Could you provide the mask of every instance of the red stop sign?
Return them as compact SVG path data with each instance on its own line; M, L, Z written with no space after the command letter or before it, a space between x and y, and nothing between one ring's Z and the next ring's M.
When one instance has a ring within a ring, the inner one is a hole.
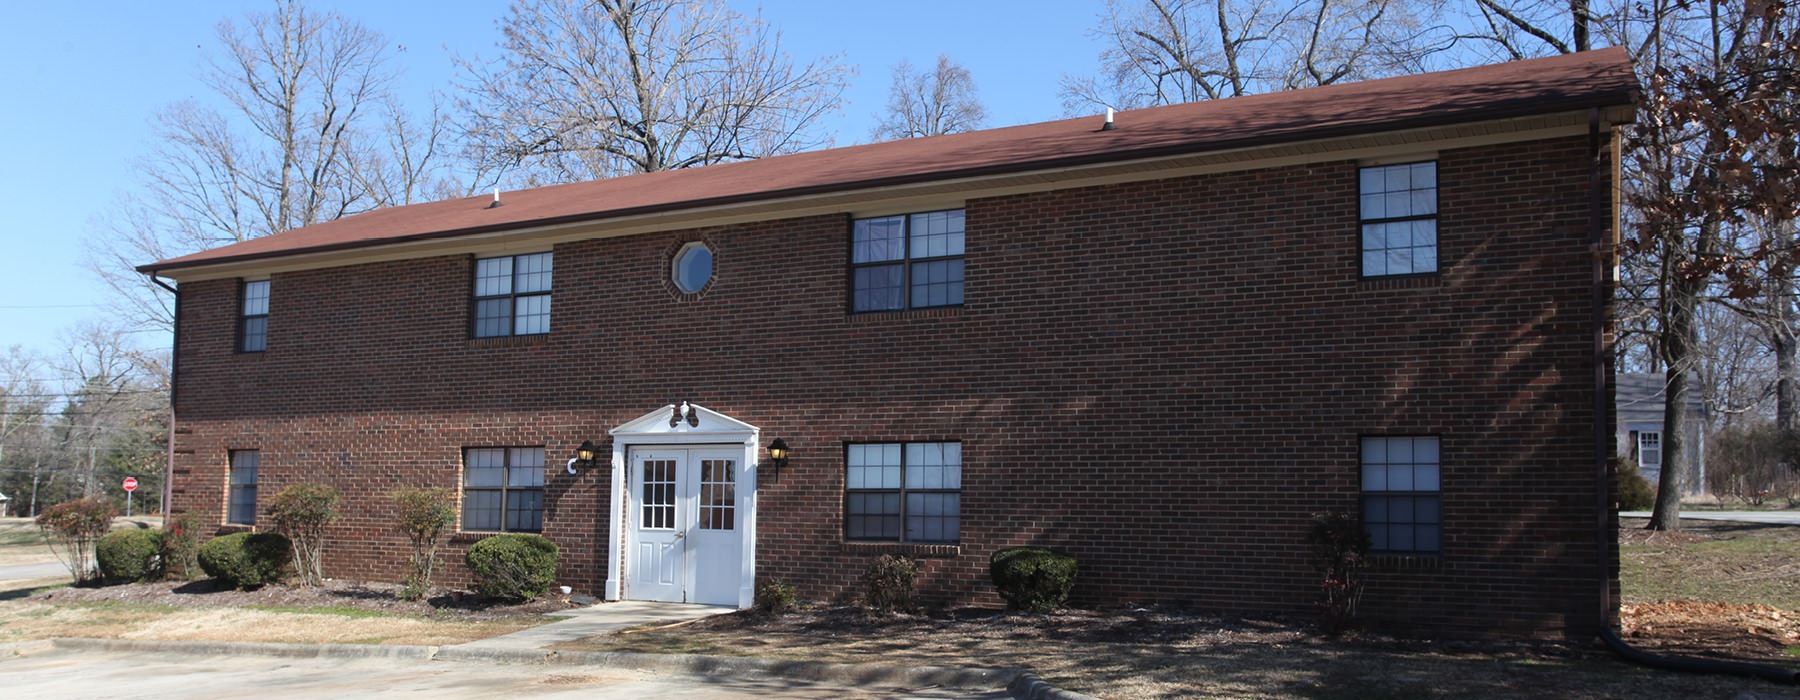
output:
M138 485L138 481L133 477L126 477L123 482L123 488L128 492L134 491Z

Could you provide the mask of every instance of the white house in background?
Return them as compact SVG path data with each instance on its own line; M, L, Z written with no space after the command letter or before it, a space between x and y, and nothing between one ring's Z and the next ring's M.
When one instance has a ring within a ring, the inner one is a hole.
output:
M8 517L9 515L10 498L3 493L0 493L0 517Z
M1641 475L1653 484L1658 482L1664 460L1664 435L1665 377L1659 373L1619 373L1616 379L1615 410L1617 454L1637 461ZM1697 495L1706 493L1705 446L1705 427L1708 417L1704 402L1695 391L1689 394L1686 450L1690 468L1683 483L1686 494Z

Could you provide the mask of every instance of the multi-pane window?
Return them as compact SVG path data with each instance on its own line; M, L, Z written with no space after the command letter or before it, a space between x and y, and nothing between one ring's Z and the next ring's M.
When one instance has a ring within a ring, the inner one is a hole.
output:
M705 530L735 530L735 459L703 459L701 463L701 476L699 500L699 528Z
M954 543L960 540L960 493L962 466L960 442L939 443L896 443L852 444L847 447L846 516L846 538L852 540L872 540L929 543Z
M470 532L540 532L542 527L545 460L543 447L516 447L512 448L467 448L464 457L462 530Z
M1662 458L1661 433L1656 431L1637 432L1638 461L1640 468L1660 469Z
M1440 551L1442 530L1440 474L1440 440L1436 437L1364 437L1361 442L1362 496L1362 519L1371 539L1372 551L1394 553L1435 553Z
M545 252L518 256L478 259L475 266L474 299L474 336L479 338L549 333L550 327L553 253Z
M255 525L259 460L259 450L234 450L229 453L228 493L227 498L228 505L226 521L228 524Z
M943 211L854 220L852 229L850 299L852 312L890 311L962 305L964 296L964 210Z
M267 324L269 312L270 282L266 280L244 282L242 286L242 298L240 319L239 348L240 352L261 352L266 349L267 331Z
M1360 168L1361 275L1372 277L1435 273L1438 268L1438 240L1437 229L1438 207L1436 162L1413 163Z

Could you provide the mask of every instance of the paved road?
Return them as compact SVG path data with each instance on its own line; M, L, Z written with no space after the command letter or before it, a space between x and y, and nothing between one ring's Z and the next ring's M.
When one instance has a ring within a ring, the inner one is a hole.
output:
M0 580L19 580L69 576L69 568L60 562L49 562L6 566L0 566Z
M689 676L602 666L380 658L291 658L250 655L194 656L168 653L60 649L0 657L0 672L7 697L52 700L82 698L182 698L186 700L225 700L293 698L429 698L444 700L504 697L600 700L641 700L675 698L702 700L777 699L971 698L997 700L1010 697L1003 689L986 692L935 688L854 687L821 682L761 676Z
M1684 509L1680 514L1681 518L1705 520L1787 525L1800 526L1800 511L1693 511ZM1649 511L1620 512L1620 517L1648 518L1652 515Z

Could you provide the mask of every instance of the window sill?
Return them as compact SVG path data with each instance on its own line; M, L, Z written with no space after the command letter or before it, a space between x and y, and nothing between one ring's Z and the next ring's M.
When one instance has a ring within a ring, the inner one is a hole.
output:
M1372 277L1363 277L1358 279L1358 289L1363 290L1384 290L1430 288L1438 288L1442 286L1442 278L1440 273L1427 273L1423 274Z
M449 536L448 541L453 544L466 544L471 543L494 536L508 534L542 535L542 532L504 531L486 531L482 532L456 532Z
M1440 553L1419 553L1415 554L1395 553L1373 554L1369 556L1370 569L1377 571L1433 571L1443 568L1443 559Z
M224 523L215 530L215 535L225 535L246 532L257 532L255 525Z
M468 339L468 347L501 347L535 345L545 344L550 334L545 333L525 335L501 336Z
M842 543L841 553L865 556L877 556L885 554L899 555L917 558L954 558L960 556L961 548L959 544L919 544L888 542L869 542L851 541Z
M923 318L952 318L962 315L965 307L961 306L937 307L924 309L897 311L849 312L847 316L849 322L855 324L893 322Z

